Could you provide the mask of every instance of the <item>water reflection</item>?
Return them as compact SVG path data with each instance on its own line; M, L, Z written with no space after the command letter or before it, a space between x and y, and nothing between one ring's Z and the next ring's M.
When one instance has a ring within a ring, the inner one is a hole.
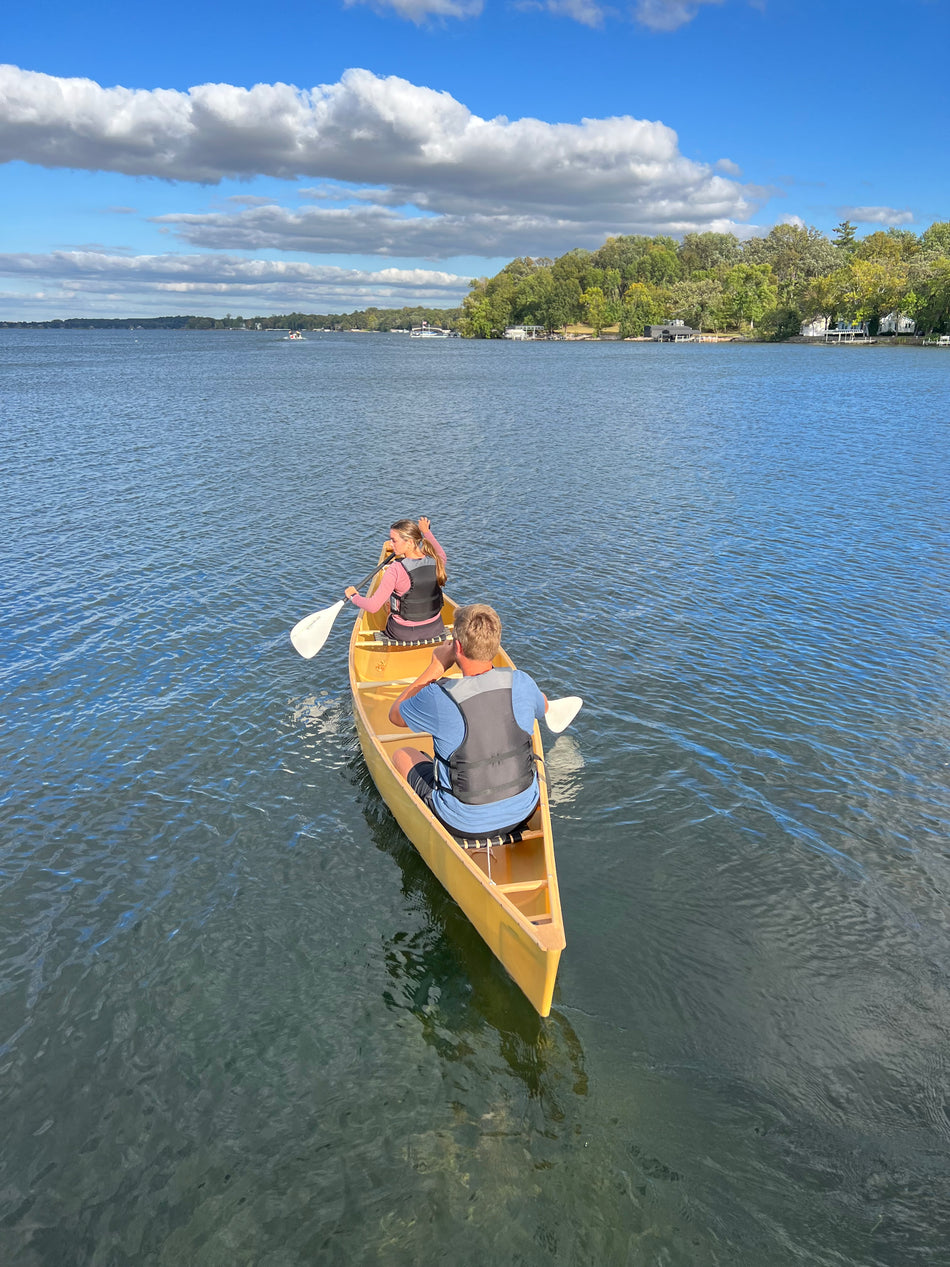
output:
M424 924L413 931L397 930L385 939L385 962L391 985L383 997L388 1008L409 1011L418 1021L425 1040L446 1060L459 1061L484 1073L487 1061L503 1060L508 1072L522 1083L530 1097L543 1100L554 1120L565 1119L564 1095L587 1095L587 1079L582 1044L566 1016L555 1008L548 1023L542 1020L501 966L459 907L430 871L383 802L360 755L355 754L351 773L360 791L362 811L376 845L398 863L402 876L402 892L413 909L423 909Z
M545 769L547 774L549 803L552 808L567 806L575 800L580 790L580 775L584 768L585 764L579 743L573 735L561 734L545 752Z

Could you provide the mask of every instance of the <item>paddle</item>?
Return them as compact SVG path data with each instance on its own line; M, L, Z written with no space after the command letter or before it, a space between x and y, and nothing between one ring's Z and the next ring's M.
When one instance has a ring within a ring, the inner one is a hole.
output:
M294 626L290 633L291 644L303 658L310 659L318 653L326 642L335 620L345 604L344 598L327 608L305 617ZM560 733L570 725L581 708L583 701L581 697L570 696L549 702L545 715L545 722L551 733ZM390 554L354 587L359 590L395 557Z
M545 722L549 730L555 733L560 733L568 727L577 715L583 703L582 697L569 696L554 700L549 700L545 716Z
M331 606L311 614L298 622L290 632L290 639L296 651L304 658L311 659L320 651L327 639L337 616L347 601L343 598ZM393 554L387 554L386 558L375 567L372 572L360 581L354 588L359 589L394 558Z

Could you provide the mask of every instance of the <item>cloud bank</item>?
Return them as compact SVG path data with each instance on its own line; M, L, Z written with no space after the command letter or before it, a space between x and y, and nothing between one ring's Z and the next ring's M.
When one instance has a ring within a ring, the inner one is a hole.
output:
M701 6L709 4L720 4L723 0L638 0L634 9L634 17L640 23L655 31L671 31L677 29L693 20Z
M470 227L487 255L502 255L517 241L520 253L567 248L606 232L686 232L714 227L724 229L747 220L754 207L749 188L679 154L677 134L663 123L624 116L569 123L479 118L449 94L358 69L347 71L338 83L305 90L279 83L248 88L209 83L186 91L105 88L87 79L66 79L0 66L0 159L213 185L225 179L314 177L375 188L376 207L414 209L416 220L430 215L442 220L438 227L422 228L410 214L376 214L376 225L391 232L378 249L385 254L415 254L420 236L434 243L426 254L443 256L463 249L460 221ZM365 236L366 208L345 209L337 224L352 225L351 241ZM329 211L309 218L315 240L332 229ZM246 240L255 212L233 217L238 237ZM197 223L181 219L184 233L195 235Z
M252 303L256 312L281 311L304 305L310 312L380 306L456 306L468 289L468 278L435 270L390 268L371 271L284 261L256 260L220 255L165 255L128 257L100 251L58 251L45 254L0 254L0 276L57 285L59 299L116 298L118 293L158 300L158 310L219 311L223 301Z
M482 0L345 0L345 7L353 7L359 4L368 4L378 11L392 10L399 16L420 25L431 18L452 18L465 19L479 16L484 8Z
M913 223L915 219L914 213L909 210L901 210L886 206L848 206L840 208L840 212L845 218L860 224L882 224L890 226Z
M398 16L420 25L429 20L450 18L467 19L480 16L484 7L483 0L345 0L347 8L364 3L380 12L393 12ZM693 20L702 6L710 4L721 4L723 0L636 0L629 12L633 20L653 31L666 32L675 30ZM556 16L566 17L591 27L601 27L608 16L616 16L621 12L616 5L603 4L598 0L528 0L520 7L545 9Z

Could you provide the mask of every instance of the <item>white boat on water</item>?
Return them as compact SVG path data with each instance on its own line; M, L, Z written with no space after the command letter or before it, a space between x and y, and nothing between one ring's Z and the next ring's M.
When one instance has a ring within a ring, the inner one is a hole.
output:
M415 338L445 338L454 337L455 332L436 326L430 326L427 322L423 322L420 326L413 326L410 332L410 337Z
M286 337L287 341L305 341L303 335L298 331L290 331Z

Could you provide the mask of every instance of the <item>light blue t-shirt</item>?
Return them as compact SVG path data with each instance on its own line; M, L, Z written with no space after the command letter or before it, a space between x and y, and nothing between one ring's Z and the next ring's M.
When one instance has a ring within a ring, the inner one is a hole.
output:
M536 773L530 787L517 795L483 805L467 805L440 787L450 788L450 776L446 760L464 739L465 727L461 712L436 683L432 683L400 705L400 714L411 729L432 734L439 788L434 791L432 801L438 816L458 831L474 835L485 834L516 824L531 813L538 800L538 783ZM529 734L533 733L534 721L543 719L545 710L544 698L532 677L516 669L512 676L512 705L516 723Z

